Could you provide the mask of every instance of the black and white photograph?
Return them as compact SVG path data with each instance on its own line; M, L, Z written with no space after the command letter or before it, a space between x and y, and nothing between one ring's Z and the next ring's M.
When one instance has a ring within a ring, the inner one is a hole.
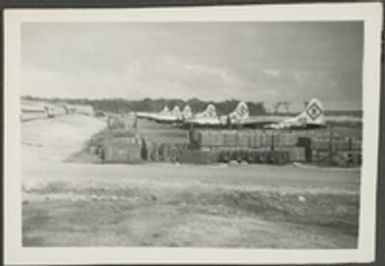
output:
M258 7L226 8L202 8L202 20L198 11L158 10L132 10L115 16L113 11L89 13L62 11L22 12L8 15L10 28L14 18L18 19L18 31L6 32L17 45L5 47L17 53L7 53L6 86L7 110L6 119L9 157L19 162L8 168L20 177L5 176L6 187L15 187L6 191L7 212L12 213L12 206L17 205L16 239L8 240L23 250L72 250L80 248L139 249L145 253L155 250L215 250L216 254L229 251L299 251L309 252L360 251L363 247L367 258L372 254L376 183L379 100L378 54L368 55L366 51L379 52L379 4L359 4L351 8L363 18L349 17L348 13L327 20L327 9L315 10L314 14L325 15L324 19L298 18L290 8L279 20L276 15L258 17ZM210 14L218 9L218 20ZM353 255L342 260L359 258Z

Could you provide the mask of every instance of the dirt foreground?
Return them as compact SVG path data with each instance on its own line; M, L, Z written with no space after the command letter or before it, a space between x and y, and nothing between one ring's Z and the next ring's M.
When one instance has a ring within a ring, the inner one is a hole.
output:
M23 161L23 246L141 246L263 248L353 248L357 247L360 170L303 169L294 166L244 165L188 165L153 163L134 165L97 165L61 162L65 157L81 149L83 143L94 133L102 129L104 123L94 118L85 117L86 123L77 123L79 118L66 117L63 121L54 121L67 129L76 128L71 132L78 132L77 137L68 138L67 148L49 160L43 157L58 148L52 144L57 134L47 134L45 146L33 147L23 138L23 153L31 155L36 152L35 160ZM35 134L30 123L27 136Z

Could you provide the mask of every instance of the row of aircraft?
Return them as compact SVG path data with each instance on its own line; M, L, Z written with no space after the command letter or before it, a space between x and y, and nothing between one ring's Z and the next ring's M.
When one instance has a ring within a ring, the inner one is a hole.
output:
M226 115L218 116L214 104L209 104L205 110L201 113L193 114L190 106L186 105L181 112L177 105L170 111L166 105L160 113L139 112L135 115L139 118L143 118L155 121L159 123L165 123L176 124L186 128L192 127L209 128L230 128L228 127L253 128L280 129L305 129L322 128L326 127L324 109L320 100L316 99L311 99L303 111L303 112L296 116L291 117L285 116L267 115L269 116L251 116L247 105L244 101L239 102L234 111Z

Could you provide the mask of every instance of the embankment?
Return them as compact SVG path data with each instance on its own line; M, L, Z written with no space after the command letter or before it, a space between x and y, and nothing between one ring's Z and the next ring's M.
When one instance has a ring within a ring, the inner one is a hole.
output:
M70 155L81 150L84 144L91 136L105 127L105 122L97 118L81 115L67 115L49 119L29 121L21 124L21 134L22 154L23 164L27 164L35 162L58 162L63 161Z

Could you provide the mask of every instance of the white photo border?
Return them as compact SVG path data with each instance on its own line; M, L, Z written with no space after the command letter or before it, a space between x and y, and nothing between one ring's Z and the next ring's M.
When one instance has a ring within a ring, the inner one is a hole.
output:
M370 262L375 260L375 236L378 146L379 142L380 96L380 70L382 7L381 3L340 3L336 4L311 4L228 6L115 9L4 9L4 150L4 264L11 264L137 264L288 264ZM21 24L27 22L76 22L136 22L140 21L163 22L169 21L180 22L208 21L217 22L234 22L251 21L262 22L285 21L289 22L340 21L364 21L363 90L363 160L361 178L359 232L358 249L321 250L317 249L234 249L212 248L125 248L111 247L53 248L49 247L39 248L22 247L21 190L19 100L20 94L21 34Z

